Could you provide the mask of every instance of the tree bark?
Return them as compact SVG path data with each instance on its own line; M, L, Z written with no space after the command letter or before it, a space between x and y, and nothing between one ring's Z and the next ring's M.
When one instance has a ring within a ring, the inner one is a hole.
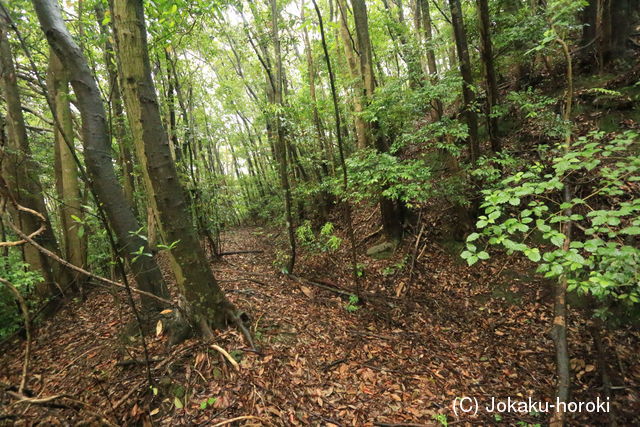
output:
M501 146L498 131L498 118L493 116L494 108L497 104L498 100L498 92L493 55L493 51L490 30L490 18L489 13L488 0L476 0L478 13L478 18L480 38L480 52L482 60L487 94L487 125L490 143L493 151L497 152L501 151Z
M131 141L126 126L126 118L124 112L120 85L118 79L117 65L113 56L113 46L111 40L111 35L107 25L103 25L104 19L104 12L101 4L96 6L96 17L100 27L101 33L105 40L104 49L104 59L106 66L109 84L109 99L111 107L111 118L113 134L118 146L119 150L118 162L120 166L125 196L127 200L135 212L137 212L136 207L135 192L134 165L133 156L131 150Z
M140 256L135 262L133 252L143 248L143 252L149 252L146 241L138 235L139 225L119 183L114 170L111 155L111 145L108 131L105 111L97 84L88 66L85 56L66 28L57 2L53 0L32 0L41 26L49 44L69 72L69 79L76 95L79 109L81 113L85 161L89 178L97 199L104 211L109 223L117 237L120 255L128 259L139 289L163 297L167 296L166 286L159 269L152 257ZM143 306L150 309L159 307L157 301L149 298L142 298Z
M360 150L366 148L368 144L367 139L367 125L362 117L363 107L363 97L364 91L362 85L362 78L356 56L354 42L349 31L345 0L337 0L339 20L339 31L345 54L352 83L354 116L354 123L357 146Z
M328 176L330 168L333 175L336 173L333 160L332 145L327 139L323 128L318 109L318 104L316 92L316 83L315 85L316 73L315 66L307 29L303 26L303 38L307 63L307 68L309 83L309 94L312 105L312 115L321 151L324 156L322 167L323 176ZM303 22L305 18L304 13L304 0L301 1L301 19Z
M36 165L32 160L17 82L15 67L8 37L9 24L7 17L0 11L0 87L5 97L7 116L7 138L2 148L2 175L6 183L9 194L18 204L36 211L44 216L46 229L36 239L38 243L55 253L59 253L59 248L52 229L41 188ZM33 270L40 272L45 281L37 286L37 293L42 298L49 298L57 293L55 282L65 289L69 286L71 279L67 271L51 261L30 245L24 245L23 250L24 258ZM34 216L10 209L14 223L28 235L40 228L40 220Z
M567 339L568 327L567 292L568 284L566 276L562 275L555 287L554 304L554 316L551 334L555 345L556 353L556 369L557 373L556 396L557 401L567 403L569 399L571 379L569 348ZM567 87L563 109L563 120L570 122L572 114L574 88L572 58L568 44L559 36L556 40L561 47L566 65L566 83ZM562 231L565 236L563 250L568 251L571 245L573 223L570 219L562 223ZM558 405L551 419L550 425L554 427L564 426L566 419L566 412ZM563 201L568 204L573 198L573 192L570 187L571 181L569 176L564 177ZM563 147L565 155L571 150L572 135L571 128L567 128ZM563 215L569 218L572 214L571 208L563 209Z
M475 97L473 89L474 85L468 47L468 42L461 9L460 0L448 0L451 13L451 18L454 31L456 48L457 52L460 72L463 79L463 87L462 87L464 107L464 112L469 134L468 143L469 141L471 163L475 164L480 154L478 134L478 123L474 105Z
M54 128L55 140L56 166L59 166L59 174L56 173L58 194L61 200L60 220L64 242L64 258L78 267L85 268L87 258L86 245L79 232L84 216L82 209L82 199L78 177L78 173L73 151L74 133L69 98L69 79L67 73L55 52L50 50L48 77L48 90L54 110L57 124ZM75 271L72 275L75 288L81 289L84 278Z
M312 0L318 19L321 38L325 60L328 72L334 110L334 116L340 163L342 170L342 182L344 194L348 194L348 174L345 160L343 139L342 138L338 99L334 76L331 62L327 46L322 16L317 4L316 0ZM345 200L345 220L347 227L347 234L351 245L351 249L350 253L354 278L359 284L359 275L357 259L357 249L353 225L351 204L349 200Z
M417 10L421 11L419 14L422 19L422 26L424 33L424 38L426 50L427 65L432 83L436 82L438 78L437 75L438 71L434 47L433 44L432 23L428 0L416 0L417 4ZM434 122L438 121L442 118L443 110L443 106L440 99L436 99L433 103L434 111L433 116Z
M287 274L292 274L295 265L296 255L296 245L292 214L292 200L287 169L287 149L284 137L284 132L281 113L277 112L275 120L275 149L278 162L282 189L284 194L284 203L286 227L288 233L290 249L290 255L286 267ZM275 75L273 81L273 100L279 111L283 104L282 91L282 86L283 72L279 33L278 23L279 19L279 14L277 4L277 0L271 0L272 38L273 38L275 65Z
M232 305L227 300L214 277L189 216L185 194L179 180L175 164L171 156L168 137L163 127L157 97L152 79L148 51L143 5L141 0L113 0L111 6L117 49L117 56L124 83L123 88L126 107L131 125L142 130L141 136L152 192L149 196L154 199L158 208L161 229L167 239L167 243L175 246L169 251L173 270L179 289L187 304L189 316L205 338L212 338L211 328L222 328L235 316Z
M360 69L364 87L365 105L368 105L374 95L376 84L373 72L373 63L371 42L369 34L367 10L365 0L351 0L356 29L360 58ZM401 239L402 231L400 209L395 205L393 201L381 196L380 207L384 235L388 240L397 242ZM373 123L370 127L370 136L373 141L373 145L378 152L383 153L388 152L389 147L377 123Z

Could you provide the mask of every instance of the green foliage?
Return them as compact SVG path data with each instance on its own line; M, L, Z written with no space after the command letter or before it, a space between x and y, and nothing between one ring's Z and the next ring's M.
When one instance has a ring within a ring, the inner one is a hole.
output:
M525 161L514 156L507 152L501 152L491 156L484 156L479 159L476 166L470 171L471 174L477 182L482 182L485 189L494 187L500 181L504 174L514 171L523 166Z
M14 285L27 301L29 295L36 286L44 280L40 273L29 270L28 264L22 261L19 251L15 250L11 250L8 257L4 258L0 267L0 275ZM0 284L0 339L18 330L23 325L22 315L13 295L9 289L4 285Z
M423 160L403 160L385 153L378 153L373 150L363 150L346 162L349 174L350 186L349 198L355 201L369 200L375 201L381 196L393 200L398 200L410 204L426 200L431 196L430 169ZM335 189L341 188L336 179Z
M518 119L527 122L534 123L540 133L552 140L558 139L565 135L570 124L563 120L561 116L553 110L553 105L559 102L555 98L543 95L538 91L529 88L525 91L517 92L510 92L507 96L507 100Z
M548 278L566 277L569 291L592 295L605 303L621 303L629 307L640 302L640 250L637 244L637 237L640 233L640 197L637 190L640 179L640 136L635 132L630 131L610 137L598 132L579 138L567 152L549 151L549 157L503 179L496 188L484 190L483 214L476 223L477 231L468 236L465 250L461 255L470 265L490 257L485 248L478 247L479 242L502 246L509 253L519 252L539 265L537 271ZM560 226L568 221L572 223L574 231L568 246ZM562 195L568 182L576 196L568 202L564 201Z
M410 258L409 255L405 255L400 261L395 264L394 265L385 267L382 271L383 276L390 276L395 274L399 271L400 271L406 267L408 259Z
M358 305L359 301L359 298L355 295L351 295L349 296L349 300L345 305L345 309L347 312L352 313L360 309L360 306Z
M209 407L213 405L217 400L217 398L215 397L210 397L207 399L203 400L200 404L200 408L201 410L205 410Z
M445 414L435 414L433 415L432 416L432 420L433 419L441 425L445 427L446 427L448 426L448 422L447 417Z
M321 228L317 236L312 229L311 222L307 220L303 224L296 228L296 236L301 246L305 247L314 252L334 252L338 250L342 243L342 239L333 234L334 230L334 225L330 222L325 223Z

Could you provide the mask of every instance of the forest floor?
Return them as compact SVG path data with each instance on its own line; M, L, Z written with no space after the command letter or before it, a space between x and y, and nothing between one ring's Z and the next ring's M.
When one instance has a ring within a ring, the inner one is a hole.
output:
M223 237L225 251L262 249L262 253L230 255L213 264L217 276L233 303L247 312L260 354L249 350L240 333L233 329L220 332L214 342L240 362L237 370L216 350L194 338L167 350L167 337L159 330L148 338L152 375L157 383L157 396L149 388L144 365L134 362L142 356L140 341L122 332L132 319L123 295L96 288L85 303L70 302L57 316L41 325L34 337L28 387L34 397L61 396L39 405L16 401L7 391L19 383L25 342L16 340L0 357L0 382L4 388L0 400L0 423L23 425L113 424L168 425L384 425L495 424L499 422L511 425L546 424L549 414L523 413L492 414L481 408L495 398L551 400L554 392L554 348L548 333L551 321L550 286L532 278L531 265L519 259L498 256L480 268L468 268L426 236L419 246L426 249L413 265L415 235L389 260L362 259L366 273L360 285L364 301L348 311L349 299L325 289L278 274L273 262L284 237L267 228L251 227L228 231ZM640 365L637 360L640 341L637 331L621 329L604 333L614 389L612 408L620 425L640 425ZM571 317L570 342L574 378L573 401L593 401L602 394L594 346L585 318L576 309ZM306 254L299 258L297 276L345 289L352 289L347 254ZM476 415L456 416L451 405L455 397L476 397L482 406ZM608 414L581 414L571 415L571 425L605 425Z

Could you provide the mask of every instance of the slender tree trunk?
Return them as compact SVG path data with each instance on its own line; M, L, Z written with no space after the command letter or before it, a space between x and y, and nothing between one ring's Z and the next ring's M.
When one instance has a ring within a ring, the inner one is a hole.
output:
M189 216L187 201L170 152L168 137L163 127L157 98L152 79L148 51L143 5L141 0L113 0L111 7L116 39L117 56L124 83L123 90L129 119L132 126L142 129L141 135L151 186L150 198L155 199L158 209L160 224L168 243L174 246L169 252L175 277L181 293L187 303L191 320L197 325L205 338L212 338L211 328L223 327L234 316L233 307L227 300L214 277Z
M327 140L319 114L315 80L316 80L316 72L307 29L303 25L303 38L307 63L307 67L309 83L309 94L312 105L312 115L314 124L318 138L320 149L324 156L322 167L323 176L328 176L330 167L332 173L335 173L331 143ZM304 0L301 1L301 19L303 22L305 18L304 13Z
M360 56L360 68L364 86L364 92L366 103L370 102L374 94L376 84L373 72L373 63L371 43L369 34L367 10L365 0L352 0L352 6L355 23ZM402 233L401 216L399 210L395 205L393 201L381 196L380 207L384 235L388 240L398 242L401 238ZM379 153L386 153L389 148L382 133L378 123L374 123L370 126L373 145Z
M320 31L325 60L329 76L330 85L334 110L334 116L339 154L340 162L342 170L342 184L345 195L348 194L348 177L343 145L344 147L341 131L341 126L337 93L332 66L327 46L322 15L315 0L312 0L319 22ZM347 232L351 247L351 259L354 278L358 283L359 275L357 260L357 249L353 226L351 204L348 199L344 201L345 205L345 219L347 226Z
M111 109L111 118L113 134L118 146L119 151L118 162L120 166L125 197L136 213L135 186L134 171L133 169L134 163L131 151L131 141L127 132L120 85L118 79L117 66L113 54L113 48L111 40L111 35L108 26L103 25L104 19L104 12L100 3L95 8L97 21L105 41L104 48L104 59L106 66L109 84L109 98Z
M161 274L154 259L143 255L134 261L134 252L142 248L144 252L149 252L146 241L138 235L139 225L116 177L111 156L111 143L108 133L106 115L98 87L82 52L66 28L58 4L53 0L33 0L37 15L48 42L69 73L69 79L77 98L78 108L81 112L85 162L91 185L100 204L103 208L110 225L117 236L120 256L127 258L135 276L137 285L140 289L163 297L167 297L167 291ZM150 298L141 298L146 309L158 307L158 301Z
M18 204L36 211L44 216L46 229L37 238L38 243L55 253L59 253L59 248L52 230L41 188L36 164L32 160L17 82L16 73L8 37L9 24L7 18L0 11L0 86L5 98L7 117L7 136L6 146L0 147L2 156L2 176L7 186L8 196L13 198ZM41 298L47 298L57 294L56 282L65 290L72 280L67 271L43 255L35 248L30 245L24 245L23 250L25 260L33 270L40 272L45 281L37 286L37 292ZM28 234L40 229L40 221L36 216L10 209L14 223L24 232Z
M417 4L417 8L421 11L420 15L422 19L422 26L424 33L424 39L426 47L426 54L428 71L433 84L438 80L437 76L438 70L433 42L432 23L428 0L416 0ZM440 99L435 99L433 103L433 116L434 122L441 120L443 112L443 107Z
M567 289L568 285L567 278L563 274L556 285L554 299L554 318L551 333L556 348L556 367L557 373L556 396L557 401L566 404L569 400L570 386L571 382L570 361L567 334ZM563 114L563 118L567 123L571 120L574 90L572 57L567 43L561 37L555 40L560 44L566 64L566 79L567 87ZM568 251L571 243L573 223L570 219L562 223L562 231L565 236L563 250ZM561 405L557 405L556 410L551 419L550 425L554 427L564 426L566 419L566 411L563 411ZM573 198L569 176L564 178L563 201L568 204ZM568 153L571 147L572 135L571 129L568 128L565 135L564 152ZM568 219L573 211L569 208L562 212Z
M468 47L467 37L460 4L460 0L448 0L451 12L451 18L455 36L456 49L458 55L459 67L463 80L463 91L464 112L468 128L469 136L470 157L473 164L475 164L480 154L478 134L478 124L477 115L474 109L474 105L475 97L473 89L474 85Z
M281 113L277 112L275 120L276 133L275 136L276 145L275 149L278 162L282 189L284 193L284 204L286 225L289 239L290 251L290 256L286 266L287 273L293 273L296 257L296 246L291 204L292 200L287 169L287 149L285 139ZM272 34L274 49L275 66L274 87L274 104L281 109L283 104L282 91L282 79L283 73L278 23L279 19L279 13L277 5L277 0L270 0L271 8L272 30Z
M419 52L415 50L411 39L411 31L405 20L404 13L404 8L402 0L395 0L397 8L397 19L399 24L398 35L402 49L404 62L406 63L410 85L413 89L415 89L422 85L424 75L422 70ZM419 40L420 36L418 33L415 37Z
M481 42L480 46L480 50L485 78L487 93L487 125L490 143L493 151L497 152L501 151L501 146L498 133L498 118L493 116L494 108L497 104L498 100L498 91L493 56L493 52L490 31L490 18L489 13L488 0L476 0L477 5L479 29Z
M356 56L355 49L355 42L352 37L348 27L347 11L346 7L345 0L337 0L337 4L339 9L338 14L340 33L340 37L342 41L352 83L354 116L354 123L357 146L360 150L366 148L368 144L367 139L367 125L362 116L363 108L363 97L364 91L362 85L362 78Z
M69 99L69 79L67 73L55 52L50 50L48 78L48 87L51 103L54 107L57 125L54 129L57 159L56 164L60 167L59 180L57 185L59 196L62 202L60 220L64 242L64 258L78 267L85 268L87 257L86 248L80 232L84 215L82 209L82 200L77 168L73 152L74 148L73 143L74 139L73 126ZM84 278L78 273L72 273L75 288L81 289Z

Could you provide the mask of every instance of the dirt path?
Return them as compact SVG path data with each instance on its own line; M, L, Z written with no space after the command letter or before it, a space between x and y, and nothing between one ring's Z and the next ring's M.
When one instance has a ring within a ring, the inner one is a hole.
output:
M491 414L480 411L476 417L456 418L451 405L455 397L470 396L480 399L532 396L539 401L553 395L553 346L546 333L550 322L546 287L514 273L507 277L501 293L492 292L499 268L494 267L472 273L441 250L434 249L427 255L429 262L416 269L413 282L408 280L406 271L391 275L381 267L397 261L366 261L363 290L378 295L354 311L347 310L348 300L325 290L303 285L275 272L274 262L280 237L260 228L244 228L224 234L224 251L262 249L262 253L230 255L213 265L217 276L235 304L250 315L260 354L249 351L240 334L234 330L223 331L215 342L240 362L237 372L220 353L192 339L168 351L164 334L148 338L158 395L149 394L143 366L123 361L141 357L139 341L118 333L131 320L127 309L108 292L96 291L85 304L72 303L54 319L41 327L35 338L29 388L38 397L66 394L85 404L57 398L58 408L12 404L16 400L3 393L0 414L12 423L73 423L95 420L97 413L113 424L148 423L150 411L154 423L166 425L212 424L237 417L254 417L238 421L256 425L372 425L376 423L417 423L431 425L438 419L450 422L466 420L488 424L501 420L508 423L545 423L545 414ZM574 400L594 399L599 383L598 373L591 369L594 358L590 341L572 342L575 374ZM346 288L351 286L341 253L332 257L302 256L298 274L311 279L321 279ZM23 343L19 343L0 358L0 379L4 389L19 382ZM616 409L620 418L632 422L639 412L637 389L626 389L617 394ZM637 367L632 367L635 355L623 352L637 342L637 336L621 333L611 339L628 340L618 353L621 363L629 368L627 382L638 381ZM607 416L591 417L579 416L573 419L581 425L603 423ZM572 336L587 336L583 319L573 319ZM526 266L504 259L511 271L526 271ZM395 298L394 290L405 280L405 293Z

